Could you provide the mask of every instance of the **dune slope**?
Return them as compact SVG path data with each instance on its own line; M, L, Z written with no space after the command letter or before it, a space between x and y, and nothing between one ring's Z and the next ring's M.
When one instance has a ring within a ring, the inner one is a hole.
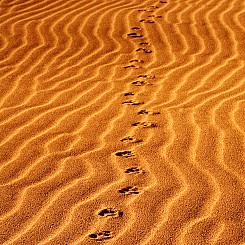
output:
M165 245L245 244L245 157L244 153L245 139L245 4L240 0L130 0L83 0L79 1L43 0L0 0L0 197L0 244L8 245L33 244L96 244L100 242L116 245Z

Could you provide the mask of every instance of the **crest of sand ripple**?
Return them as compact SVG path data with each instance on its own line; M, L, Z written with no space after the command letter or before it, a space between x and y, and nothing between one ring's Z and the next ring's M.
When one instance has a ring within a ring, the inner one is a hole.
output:
M1 76L0 103L0 141L1 211L0 244L93 244L88 235L99 230L112 230L113 238L105 241L109 244L241 244L245 242L244 229L244 115L244 20L245 5L239 0L206 1L202 0L170 1L163 5L155 1L97 1L17 1L0 1L0 72ZM151 56L134 53L138 42L125 37L132 26L140 26L153 52ZM115 207L124 211L123 218L100 219L96 214L97 209ZM159 5L154 14L163 16L153 24L139 23L148 13L137 11L151 5ZM157 75L152 86L132 87L131 82L143 73ZM126 90L135 93L134 99L145 103L136 108L122 105L123 99L122 95ZM142 69L138 71L127 71L122 68L130 59L146 59ZM139 164L146 172L141 177L125 176L124 169ZM117 191L125 186L137 186L141 190L139 195L120 196ZM143 139L142 143L125 146L120 140L126 135L133 135ZM152 121L158 125L155 129L143 129L129 126L138 121ZM135 158L121 159L115 156L115 152L123 149L134 151ZM159 115L136 115L142 109L161 111Z

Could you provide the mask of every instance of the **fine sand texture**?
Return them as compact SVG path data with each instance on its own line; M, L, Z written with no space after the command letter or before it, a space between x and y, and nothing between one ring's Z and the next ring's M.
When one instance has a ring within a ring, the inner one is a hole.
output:
M93 245L97 244L128 245L245 245L245 49L245 0L240 0L0 0L0 215L0 245Z

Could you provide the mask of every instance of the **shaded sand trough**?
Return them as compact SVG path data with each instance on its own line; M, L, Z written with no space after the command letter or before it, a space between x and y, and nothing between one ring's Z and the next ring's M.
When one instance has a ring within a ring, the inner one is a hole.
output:
M245 3L241 0L148 0L106 0L79 1L41 0L0 0L0 104L0 153L1 164L0 169L0 244L9 245L26 244L94 244L101 243L117 245L151 244L203 245L207 244L226 245L245 244L245 202L244 198L245 168L244 146L245 142Z

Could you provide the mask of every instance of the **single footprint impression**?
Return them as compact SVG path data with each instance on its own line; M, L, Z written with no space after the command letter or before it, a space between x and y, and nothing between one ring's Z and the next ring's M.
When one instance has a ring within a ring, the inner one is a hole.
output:
M143 41L145 42L142 42L138 43L142 46L149 46L150 45L149 42Z
M146 19L141 19L140 22L147 23L156 23L152 20Z
M151 9L142 9L138 10L138 12L153 12L153 10Z
M117 191L120 193L125 195L138 194L140 193L139 189L137 187L129 186L124 188L123 188Z
M144 60L132 59L134 60L130 60L130 63L144 63Z
M143 141L142 139L139 139L129 136L125 137L119 141L122 141L120 142L131 143L139 143Z
M121 104L133 105L134 106L140 105L145 103L143 102L141 102L129 100L130 101L125 101Z
M145 171L137 167L133 167L126 169L124 172L128 174L138 174L145 173Z
M138 34L134 32L132 33L128 33L127 35L133 38L141 38L144 36L142 34Z
M130 84L132 84L136 86L141 86L148 85L152 85L154 84L144 81L135 81Z
M135 94L132 92L128 92L124 93L124 96L133 96Z
M152 53L152 50L150 50L143 48L139 48L135 51L137 52L148 53Z
M143 114L151 115L155 115L160 114L160 112L156 112L144 110L141 110L137 113L140 115L145 115Z
M157 127L157 124L156 123L144 122L135 122L137 123L133 123L132 126L135 126L145 128L152 128Z
M123 216L123 212L119 210L111 208L107 208L102 210L98 213L99 216L106 217L121 217Z
M112 236L111 231L104 230L106 231L102 231L95 233L93 233L89 235L90 238L100 242L101 241L102 241L112 238Z
M146 17L155 18L162 18L162 16L160 15L150 15Z
M132 68L137 69L142 68L140 66L132 65L127 65L129 66L124 66L125 69Z
M159 6L153 5L146 7L149 9L155 9L159 8Z
M133 27L130 29L135 30L143 30L139 27Z
M151 75L142 74L144 75L139 75L138 78L142 78L153 79L155 78L155 75L151 76Z
M133 151L118 151L120 152L116 152L115 155L121 157L128 158L136 156L131 152Z

